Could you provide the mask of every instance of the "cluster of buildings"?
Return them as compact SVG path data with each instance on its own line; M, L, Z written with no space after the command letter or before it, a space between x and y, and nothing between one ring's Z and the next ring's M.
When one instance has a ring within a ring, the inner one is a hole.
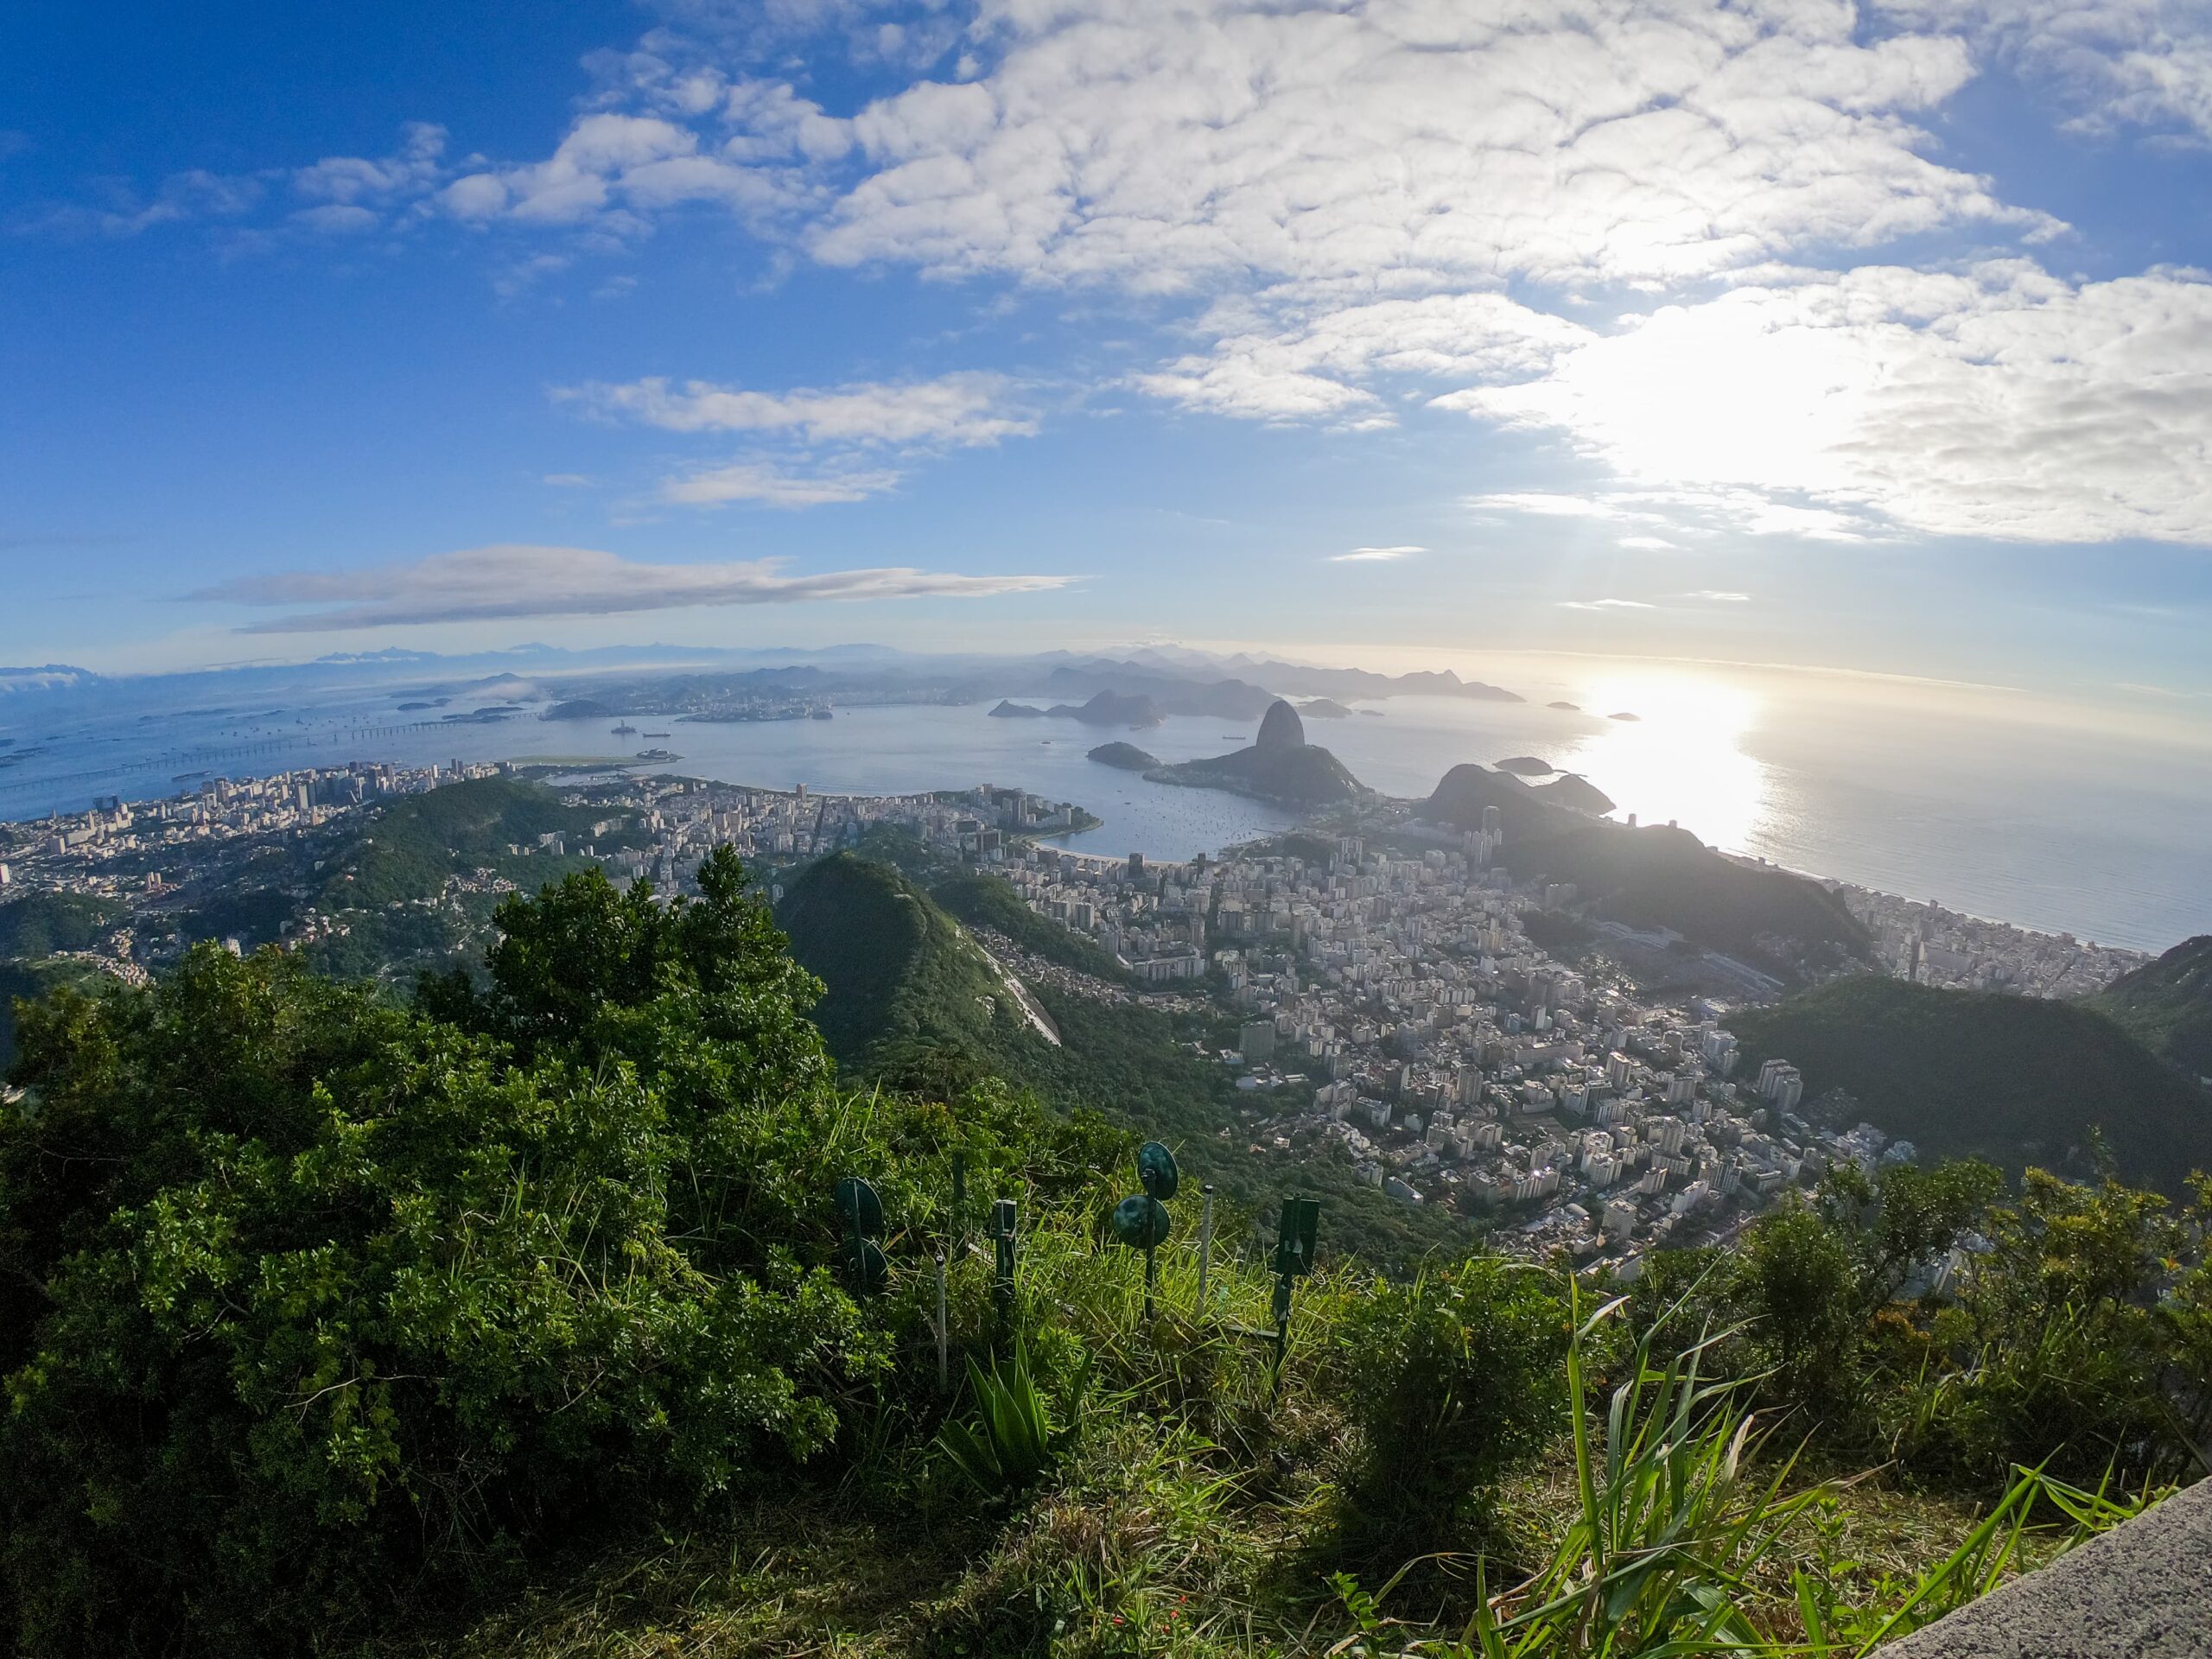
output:
M368 763L292 771L244 780L206 776L169 798L135 804L106 796L85 811L0 827L0 888L29 887L116 898L173 886L194 856L222 844L319 828L352 808L499 772L496 764L454 762L416 769Z
M1500 864L1501 835L1395 826L1389 845L1359 835L1313 837L1173 863L1092 855L1052 844L1052 837L1093 823L1078 806L993 786L883 797L826 796L662 778L594 778L570 798L601 814L584 836L541 836L545 850L595 856L615 875L682 891L715 847L728 842L757 868L785 868L893 827L1007 880L1031 908L1092 940L1118 960L1146 1000L1218 1014L1236 1041L1212 1052L1235 1075L1242 1129L1255 1156L1341 1152L1365 1180L1408 1205L1440 1204L1493 1222L1505 1248L1625 1268L1651 1247L1726 1240L1747 1216L1845 1158L1867 1164L1914 1154L1864 1124L1847 1131L1809 1122L1798 1071L1780 1058L1748 1068L1719 1003L1648 1001L1626 980L1583 975L1551 958L1529 936L1538 916L1575 901L1572 887L1516 885ZM169 799L134 806L116 800L7 831L0 881L107 895L156 893L208 850L312 830L376 802L499 769L458 764L419 769L351 765L238 782L207 778ZM2053 996L2094 988L2141 958L1847 887L1843 891L1902 975ZM1132 991L1068 973L1083 994L1126 998ZM1009 941L985 938L1002 959L1020 956Z
M1720 1238L1784 1187L1815 1179L1834 1160L1912 1156L1866 1125L1844 1134L1807 1122L1796 1068L1771 1059L1746 1077L1723 1009L1703 1001L1649 1005L1619 986L1592 982L1550 958L1527 937L1524 914L1573 900L1572 889L1517 887L1493 860L1498 839L1479 832L1408 853L1343 836L1316 856L1250 850L1166 866L1025 845L999 864L1033 908L1093 938L1145 982L1193 980L1236 1012L1238 1044L1217 1057L1236 1072L1252 1150L1261 1156L1339 1146L1365 1179L1407 1204L1440 1203L1499 1222L1510 1248L1625 1263L1649 1247Z
M1019 791L982 785L966 791L874 797L813 794L803 784L791 792L684 779L639 778L593 791L594 802L619 815L594 827L593 842L579 850L594 851L617 876L649 878L664 889L682 889L693 880L700 865L716 846L728 843L750 864L780 867L860 844L873 827L901 829L946 855L997 865L1028 837L1061 835L1092 822L1080 807ZM597 854L598 840L624 830L620 849Z
M2073 934L2037 932L1950 911L1936 904L1842 884L1835 889L1853 913L1874 936L1883 965L1898 977L1940 988L1993 991L2052 998L2089 995L2151 959L2146 953L2077 940Z

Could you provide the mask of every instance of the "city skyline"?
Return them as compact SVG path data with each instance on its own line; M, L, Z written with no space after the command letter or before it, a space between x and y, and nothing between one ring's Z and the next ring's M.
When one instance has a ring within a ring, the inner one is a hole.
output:
M2211 602L2212 253L2212 19L2187 5L1423 5L670 3L439 18L144 18L95 42L68 18L15 18L0 80L0 367L9 384L0 658L127 671L366 650L639 642L984 649L1170 637L1345 656L1521 651L1769 664L2021 685L2183 720L2212 687L2198 641Z

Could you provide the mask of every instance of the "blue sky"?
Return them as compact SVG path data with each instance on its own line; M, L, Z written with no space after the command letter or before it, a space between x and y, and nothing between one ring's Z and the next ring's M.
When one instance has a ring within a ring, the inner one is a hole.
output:
M1844 6L1821 0L1385 0L1264 7L1226 0L671 1L670 4L11 10L0 45L0 660L130 668L543 640L1000 647L1174 638L1332 653L1558 650L1813 664L2157 698L2211 696L2212 7L2148 0Z

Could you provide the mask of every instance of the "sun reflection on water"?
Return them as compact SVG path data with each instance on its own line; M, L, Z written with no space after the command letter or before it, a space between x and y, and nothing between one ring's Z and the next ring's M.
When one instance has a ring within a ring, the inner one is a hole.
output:
M1753 846L1770 809L1770 783L1766 766L1745 751L1742 741L1758 722L1762 700L1749 688L1688 673L1656 671L1610 673L1589 684L1581 706L1601 721L1604 729L1581 740L1554 762L1565 770L1580 772L1615 801L1621 817L1634 812L1643 823L1677 822L1709 844L1733 850ZM1609 719L1615 713L1634 714L1633 721Z

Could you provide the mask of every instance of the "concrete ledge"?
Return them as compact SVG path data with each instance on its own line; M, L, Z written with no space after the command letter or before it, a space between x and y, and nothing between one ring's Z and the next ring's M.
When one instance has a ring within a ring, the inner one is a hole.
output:
M2145 1514L1882 1650L1882 1659L2204 1659L2212 1654L2212 1480L2204 1480Z

